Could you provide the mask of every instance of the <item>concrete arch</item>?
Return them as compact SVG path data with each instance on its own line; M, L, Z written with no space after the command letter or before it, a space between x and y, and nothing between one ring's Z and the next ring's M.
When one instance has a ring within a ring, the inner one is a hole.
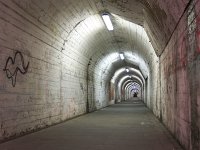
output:
M112 14L114 20L116 25L115 26L118 30L111 33L105 30L105 26L100 15L97 14L84 19L76 27L69 35L67 39L63 44L67 46L62 51L62 53L69 56L74 57L74 55L78 55L82 54L86 57L82 61L83 57L76 57L78 63L74 65L80 65L81 61L81 68L86 69L87 71L87 80L90 80L86 87L88 92L87 95L88 110L94 110L106 106L109 102L108 98L109 96L108 91L109 87L108 82L115 70L123 66L138 66L142 73L145 78L149 77L149 81L153 81L158 68L157 61L158 63L158 58L155 52L145 31L142 27L125 20L116 15ZM123 51L126 58L124 62L120 61L118 54L121 51ZM90 31L82 30L85 26L90 27ZM70 49L76 49L76 53L69 53ZM126 34L121 34L120 29L123 29ZM79 43L74 46L75 41L79 41ZM148 104L152 104L150 98ZM90 58L87 63L87 58ZM154 68L151 72L148 70L152 70Z
M119 102L125 100L125 95L123 93L125 92L121 90L124 90L127 83L128 80L128 83L133 81L132 80L134 80L142 85L140 86L143 87L143 91L144 89L145 82L144 84L139 77L134 75L131 75L132 79L130 77L130 75L125 75L127 76L123 76L118 80L120 81L116 83L117 87L118 95L115 97L117 97L116 101Z
M132 83L137 83L140 87L140 91L138 92L140 92L138 96L140 99L144 101L144 88L141 84L141 83L136 80L132 79L130 80L126 80L129 82L125 82L122 87L122 91L123 89L126 90L127 86L132 85ZM125 93L124 100L128 100L127 96L126 95Z
M141 87L140 84L136 83L138 82L133 81L129 83L128 82L124 89L125 91L125 98L126 96L125 100L130 100L134 98L135 97L139 98L141 101L142 97L142 93L143 95L142 91L143 92ZM133 86L137 86L135 87L133 89Z
M124 1L118 0L10 0L1 0L0 5L0 32L1 36L0 40L1 54L0 65L1 63L0 80L1 105L0 124L0 140L2 140L18 135L56 124L79 115L86 113L89 106L88 102L91 102L91 110L99 109L109 104L109 92L110 87L109 82L116 70L123 67L138 68L144 76L146 93L145 97L148 97L146 104L154 113L163 122L179 141L185 149L200 149L198 135L200 126L198 123L200 119L200 109L197 104L199 103L199 56L200 52L199 39L199 24L200 0L128 0ZM22 62L26 62L29 66L27 74L15 74L11 79L4 71L8 69L18 71ZM106 10L110 15L114 27L114 31L108 31L100 14ZM22 59L17 59L14 65L7 66L7 62L13 59L18 51L23 55ZM126 57L125 61L121 61L118 57L114 58L110 55L123 51ZM15 87L12 83L13 79L17 79ZM180 125L179 129L176 125Z

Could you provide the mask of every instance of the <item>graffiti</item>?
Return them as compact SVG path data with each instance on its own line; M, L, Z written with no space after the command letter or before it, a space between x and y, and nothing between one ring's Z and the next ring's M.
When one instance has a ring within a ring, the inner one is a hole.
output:
M85 91L83 83L80 83L80 88L84 95Z
M7 78L12 80L12 86L15 87L16 83L17 76L18 72L19 72L24 75L25 74L27 73L29 65L29 61L25 67L24 58L21 52L17 51L16 52L14 58L13 60L13 58L9 56L7 59L5 66L3 70L4 71L6 72ZM16 63L16 60L20 62Z

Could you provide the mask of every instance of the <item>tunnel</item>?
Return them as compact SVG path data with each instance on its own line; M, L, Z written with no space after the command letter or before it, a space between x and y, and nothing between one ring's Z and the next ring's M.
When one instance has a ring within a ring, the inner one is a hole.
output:
M53 126L87 114L93 114L101 110L127 104L131 101L134 104L139 106L138 101L142 102L164 126L184 150L200 150L200 30L200 0L0 0L0 144L37 131L42 131ZM109 26L104 17L110 21Z

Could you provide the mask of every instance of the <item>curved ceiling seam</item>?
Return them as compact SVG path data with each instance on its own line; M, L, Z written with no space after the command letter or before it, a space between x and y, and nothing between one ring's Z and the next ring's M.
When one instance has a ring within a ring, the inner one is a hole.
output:
M133 86L134 86L138 88L141 88L141 86L137 81L133 81L129 83L127 83L127 87L128 85Z
M117 81L119 82L115 82L117 86L119 84L123 86L123 83L124 85L126 81L129 80L131 81L131 79L128 75L128 77L124 76L123 77L120 77L122 78ZM142 86L146 85L144 84L146 83L143 83L141 79L136 76L132 76L133 79L138 81L141 85ZM124 80L123 78L124 77ZM125 77L126 77L126 78L125 79Z
M132 90L134 85L131 83L130 83L126 85L122 90L126 91L127 89L131 89ZM144 92L142 88L141 88L139 84L139 87L136 87L139 91Z
M98 11L98 8L97 9Z
M124 78L123 76L119 82L118 82L116 86L121 88L124 82L126 82L126 79L130 80L130 78L126 76ZM144 85L144 84L145 83L141 84ZM135 78L137 78L136 76ZM140 80L139 79L139 81L140 81ZM142 82L141 81L141 83L142 83Z
M126 79L122 82L121 87L121 88L125 88L125 87L127 84L135 81L140 84L140 86L144 88L145 84L140 81L140 80L136 78L134 79L127 79L126 81Z
M120 78L122 78L124 76L124 74L126 74L125 68L121 68L123 70L125 70L120 72L119 75L115 77L115 79L113 79L112 78L110 80L112 79L114 83L115 82L116 83L119 82ZM135 75L138 76L142 81L143 77L140 72L137 73L136 71L129 71L129 74L127 74L128 76ZM140 73L138 74L138 73ZM139 70L138 70L139 71ZM114 76L113 76L114 77Z
M98 66L100 64L97 64L103 60L99 59L99 61L95 63L95 66ZM127 63L126 60L125 63ZM141 69L140 71L142 72ZM130 59L129 61L131 61ZM106 64L106 63L105 62L105 64ZM140 68L140 67L139 66L139 68Z
M78 29L74 29L70 34L72 34L68 36L68 40L64 42L66 43L64 45L68 46L67 47L67 49L71 49L69 48L72 47L74 53L75 53L73 45L71 46L70 47L71 43L69 39L72 39L69 37L74 35L72 35L74 31L75 32L76 32L80 35L78 31L76 30ZM86 58L88 59L88 63L89 63L89 59L87 55L85 55L85 53L80 52L82 51L76 50L76 54L78 54L82 55ZM76 28L80 25L82 25L82 23L86 25L87 27L87 24L85 22L86 19L89 19L87 18L84 20L76 26ZM86 52L87 48L87 47L84 48ZM69 42L70 42L70 44L66 44ZM63 50L61 51L65 51L67 50ZM83 39L83 37L81 38ZM83 41L85 40L81 40ZM92 58L91 56L90 58Z
M135 80L128 80L130 79L126 80L125 82L121 83L121 85L119 85L119 89L122 90L123 90L130 84L134 82L136 82L140 85L142 90L144 90L144 86L139 82L141 81Z
M117 88L117 86L120 86L122 89L125 85L125 84L129 82L130 80L130 82L134 80L135 81L136 81L141 84L142 87L144 87L145 83L142 82L139 78L135 77L134 79L130 79L130 78L125 76L124 78L122 77L119 81L115 83Z
M130 70L129 74L126 74L128 75L126 76L137 77L142 81L140 82L144 84L145 82L144 78L143 77L139 71L138 73L140 74L135 74L135 71L131 70ZM119 82L123 76L122 74L126 71L123 71L119 73L119 74L116 78L117 80L114 81L117 82L115 81ZM119 79L117 79L118 77ZM136 71L137 71L137 70L136 69Z
M137 83L142 87L144 87L144 85L140 80L136 79L128 79L122 83L122 88L123 88L129 83L136 82Z
M126 87L126 91L131 93L132 94L133 93L133 89L131 85Z
M139 69L135 68L130 66L131 67L127 66L126 68L133 68L139 71L140 72L140 76L143 78L145 78L144 75L140 69L140 66ZM115 63L118 63L116 62L114 63L114 62L111 64L115 65ZM113 75L111 76L114 76L114 72ZM125 68L125 67L126 66L122 67ZM109 63L108 66L110 65ZM119 61L121 61L120 59ZM108 68L107 66L106 68Z
M129 83L135 82L139 84L141 84L139 85L143 87L144 85L139 79L135 78L130 78L126 80L122 83L122 86L125 86Z
M143 30L143 32L144 32L144 31ZM144 44L143 43L143 45L144 45Z
M93 66L94 68L97 67L99 62L96 62L96 64ZM142 37L144 35L144 29L142 33L142 36L139 37ZM101 53L103 53L103 51L101 51L101 47L100 48ZM102 54L99 54L102 55L102 57L105 57L105 56L103 56ZM103 72L105 69L102 69ZM107 72L108 75L110 72ZM142 44L142 45L145 45L145 44ZM101 68L100 66L99 68ZM129 26L130 26L130 23ZM130 35L132 37L131 35ZM108 50L108 49L107 49ZM105 52L105 51L104 51ZM99 58L100 59L100 58ZM105 64L104 64L105 65ZM107 68L107 67L106 67ZM101 76L100 77L101 77Z
M99 65L99 64L95 64L95 66ZM139 69L141 73L142 72L141 69ZM145 75L142 73L143 76ZM108 64L109 65L109 64ZM140 67L139 67L140 68Z
M128 84L124 87L127 88L129 87L132 88L134 86L138 87L136 88L139 89L141 88L140 85L135 84L137 85L133 84L137 82L133 82ZM132 90L133 89L131 89L131 90Z

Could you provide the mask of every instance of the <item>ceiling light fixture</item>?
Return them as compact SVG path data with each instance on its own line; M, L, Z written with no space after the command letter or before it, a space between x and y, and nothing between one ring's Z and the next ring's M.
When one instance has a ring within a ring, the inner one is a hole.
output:
M105 13L106 14L102 14L102 19L103 17L104 23L105 23L108 30L110 31L114 29L111 21L110 18L109 14Z
M120 53L119 55L121 60L124 60L125 58L123 53Z

